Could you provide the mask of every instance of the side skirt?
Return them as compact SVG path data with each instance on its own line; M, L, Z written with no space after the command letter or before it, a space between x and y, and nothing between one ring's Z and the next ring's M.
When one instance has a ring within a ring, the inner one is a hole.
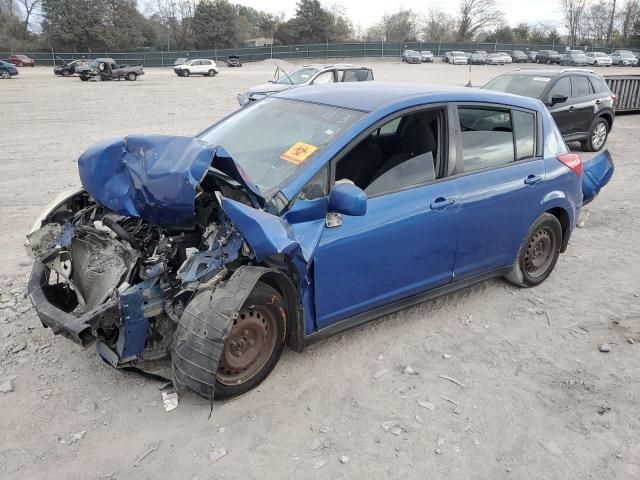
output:
M511 266L493 270L444 285L440 287L393 302L339 321L321 330L315 332L305 337L304 342L305 348L320 341L349 329L379 318L433 299L486 280L505 275L511 270Z

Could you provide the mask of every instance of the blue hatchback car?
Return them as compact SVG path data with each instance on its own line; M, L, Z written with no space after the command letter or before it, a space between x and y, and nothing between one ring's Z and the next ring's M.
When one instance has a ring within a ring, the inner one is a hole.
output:
M614 173L608 151L583 164L579 156L569 152L547 108L539 100L482 90L401 83L365 82L294 89L268 97L228 116L195 137L135 136L106 141L89 148L78 160L82 189L54 200L27 235L27 251L35 260L28 294L44 325L83 346L95 343L101 357L116 368L134 368L163 376L208 398L222 398L244 393L261 382L274 367L286 343L296 351L323 338L381 316L489 278L503 276L520 287L537 286L551 274L561 252L565 251L582 206L593 199Z
M13 75L14 76L18 75L18 71L17 69L13 64L3 61L0 60L0 78L6 79L10 79Z

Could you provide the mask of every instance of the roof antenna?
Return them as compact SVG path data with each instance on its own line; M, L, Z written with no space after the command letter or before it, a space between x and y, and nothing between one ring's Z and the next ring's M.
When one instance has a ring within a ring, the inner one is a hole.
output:
M469 78L468 83L464 86L467 87L473 87L471 79L472 65L470 57L469 60Z

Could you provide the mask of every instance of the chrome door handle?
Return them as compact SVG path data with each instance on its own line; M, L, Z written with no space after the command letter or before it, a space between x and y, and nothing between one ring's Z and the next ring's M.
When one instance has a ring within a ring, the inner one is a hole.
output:
M442 197L439 197L430 204L430 208L433 210L438 211L442 210L447 207L452 205L456 202L455 201L454 199L446 199Z
M542 177L537 175L533 175L533 174L525 178L524 183L528 185L532 186L536 184L542 180Z

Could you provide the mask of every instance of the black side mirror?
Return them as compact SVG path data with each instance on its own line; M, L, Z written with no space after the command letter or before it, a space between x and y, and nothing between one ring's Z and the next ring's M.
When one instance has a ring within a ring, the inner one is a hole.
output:
M551 97L551 100L550 105L553 106L557 104L566 102L568 100L568 96L564 95L560 95L556 94Z

